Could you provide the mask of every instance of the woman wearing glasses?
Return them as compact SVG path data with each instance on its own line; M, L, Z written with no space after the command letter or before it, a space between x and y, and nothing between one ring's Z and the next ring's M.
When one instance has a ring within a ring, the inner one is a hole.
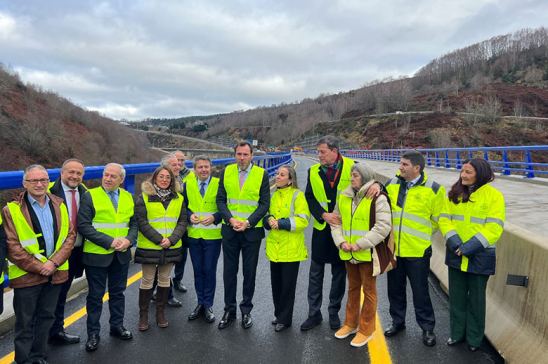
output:
M134 262L142 264L142 278L139 293L139 331L145 331L149 329L148 318L149 305L153 292L153 284L156 271L158 269L158 283L156 307L156 321L158 326L164 328L169 326L164 311L168 298L170 283L170 273L174 264L182 259L182 244L181 239L186 230L186 211L183 204L183 196L178 192L180 188L172 172L165 167L159 167L154 172L151 178L142 183L142 193L137 200L135 210L139 227L139 233Z

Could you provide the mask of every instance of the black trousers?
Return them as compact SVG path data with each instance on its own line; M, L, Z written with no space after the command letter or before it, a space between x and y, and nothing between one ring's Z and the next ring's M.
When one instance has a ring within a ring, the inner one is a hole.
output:
M278 263L274 262L270 262L271 278L272 291L274 306L274 315L278 323L290 326L292 323L293 311L295 299L295 293L300 261L298 262L282 262Z
M53 336L63 331L64 331L64 325L65 307L68 293L75 277L74 273L69 271L69 275L68 280L64 283L60 285L60 289L59 298L55 310L55 319L48 334L51 336Z
M433 330L435 325L435 317L429 293L428 277L430 269L430 260L431 254L425 254L425 256L420 258L404 258L398 257L397 263L397 267L387 273L387 277L388 295L390 307L389 311L394 325L401 325L405 324L405 320L407 303L406 297L407 293L406 288L407 278L408 278L412 289L416 320L420 327L424 330Z
M109 321L111 327L118 327L123 325L124 314L125 310L125 300L124 293L126 288L129 264L121 264L116 256L108 267L101 267L87 266L85 267L89 290L86 303L87 313L87 330L88 336L92 334L99 334L100 330L100 321L103 305L102 299L108 282L110 320Z
M15 362L20 363L32 362L47 358L47 343L49 330L55 318L54 313L59 295L61 285L53 285L50 283L45 283L37 286L22 288L14 288L14 294L13 305L16 319L14 331Z
M308 296L309 312L309 317L322 317L321 308L323 296L323 282L324 278L325 264L316 262L312 259L311 262L309 276ZM331 264L331 284L329 297L328 314L333 315L338 314L341 307L341 303L345 293L346 287L346 269L343 261Z
M237 278L239 267L240 251L242 256L243 286L243 298L240 304L240 310L242 314L250 313L253 307L252 301L255 289L255 284L256 272L261 241L247 241L243 233L237 233L230 239L222 239L223 261L223 275L224 291L225 311L235 315L236 311Z

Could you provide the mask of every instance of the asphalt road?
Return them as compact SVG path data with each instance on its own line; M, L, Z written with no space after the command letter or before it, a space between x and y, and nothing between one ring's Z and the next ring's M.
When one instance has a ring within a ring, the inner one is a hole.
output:
M189 323L187 316L195 306L196 300L193 285L192 266L188 260L183 282L190 289L186 294L175 293L183 303L183 308L169 308L167 314L170 324L168 328L162 329L154 325L147 331L143 333L137 331L138 311L138 280L129 286L126 292L126 313L125 326L133 332L135 339L125 342L108 336L108 305L104 304L100 347L95 353L86 353L84 348L86 338L85 315L67 328L68 333L81 335L83 341L79 344L67 346L50 346L49 363L99 363L103 364L140 363L374 363L487 363L499 363L503 361L486 342L480 352L470 353L464 345L449 347L444 344L448 334L448 306L446 296L440 289L434 277L431 281L431 292L437 323L435 331L438 337L438 344L431 349L422 345L420 329L415 322L412 303L408 303L407 329L396 337L384 340L382 330L390 324L386 294L386 276L377 279L378 301L378 315L382 328L378 326L375 338L364 348L353 348L349 345L350 339L342 340L335 339L326 319L319 327L303 333L298 328L306 318L308 309L306 297L309 265L308 261L301 263L297 288L293 327L281 333L275 333L270 322L273 318L273 308L270 282L269 263L262 252L258 267L253 312L254 326L246 331L239 324L241 318L226 330L218 330L217 324L223 312L222 254L218 266L218 280L214 309L217 319L213 325L200 319ZM306 157L296 157L296 163L300 187L304 190L307 170L314 162ZM13 349L13 333L9 332L0 341L0 363L9 362L6 357ZM67 316L85 307L86 291L67 304ZM324 304L321 309L325 320L328 316L326 299L329 293L330 270L327 266L324 284ZM130 276L139 273L140 265L131 265ZM241 276L240 272L238 298L241 299ZM306 241L310 241L311 231L309 227ZM340 319L344 319L344 301ZM412 299L408 291L408 301ZM151 323L155 317L151 314Z

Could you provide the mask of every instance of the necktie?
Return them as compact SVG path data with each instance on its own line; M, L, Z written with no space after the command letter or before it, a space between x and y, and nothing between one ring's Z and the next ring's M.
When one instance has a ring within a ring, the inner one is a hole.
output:
M205 194L205 182L201 182L200 193L203 198Z
M74 229L76 229L77 219L77 212L78 210L76 198L76 190L70 190L71 194L71 213L70 220L72 225Z
M245 175L246 171L240 171L239 174L239 182L240 188L241 190L245 182Z
M115 210L117 210L117 204L116 195L114 191L109 191L108 193Z

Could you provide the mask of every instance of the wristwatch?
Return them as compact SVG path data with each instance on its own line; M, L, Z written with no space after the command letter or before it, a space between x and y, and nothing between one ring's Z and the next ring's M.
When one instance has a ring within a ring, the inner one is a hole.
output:
M247 223L246 229L251 227L250 222L247 220L245 220L246 225Z

